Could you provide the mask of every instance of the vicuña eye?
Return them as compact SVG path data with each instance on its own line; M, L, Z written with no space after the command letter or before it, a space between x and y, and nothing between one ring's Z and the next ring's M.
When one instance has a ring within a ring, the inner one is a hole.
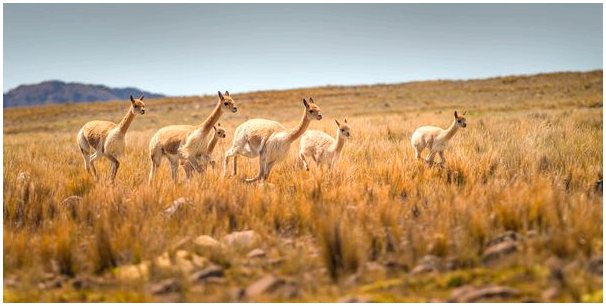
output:
M224 102L224 105L227 106L229 104L226 102Z

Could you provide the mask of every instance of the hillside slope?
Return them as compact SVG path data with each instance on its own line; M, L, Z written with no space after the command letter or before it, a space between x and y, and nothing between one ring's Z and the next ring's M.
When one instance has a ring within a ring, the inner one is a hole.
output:
M78 83L67 83L60 81L47 81L36 84L28 85L23 85L13 89L3 95L3 107L24 106L28 106L46 104L53 104L89 102L116 100L120 100L128 98L130 94L135 95L145 94L147 98L155 98L162 97L164 95L147 92L133 87L121 88L112 88L101 85L93 85Z

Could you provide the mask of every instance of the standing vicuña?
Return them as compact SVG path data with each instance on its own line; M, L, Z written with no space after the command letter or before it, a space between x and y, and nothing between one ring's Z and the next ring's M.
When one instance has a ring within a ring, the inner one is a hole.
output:
M207 146L207 151L205 154L201 153L196 156L196 160L202 159L202 164L199 165L201 169L194 169L193 165L189 164L186 160L181 160L181 165L183 165L186 172L191 171L196 171L201 173L205 170L207 165L210 164L214 168L216 163L214 159L212 158L212 154L217 143L221 139L226 138L226 130L221 127L220 123L218 123L217 126L213 126L214 132L212 139L209 142ZM192 175L190 173L188 176Z
M117 124L110 121L102 121L96 120L87 122L79 131L77 135L77 142L80 148L84 161L85 169L91 173L96 179L97 175L94 163L99 157L105 157L109 159L111 163L110 178L113 183L118 169L120 165L118 158L124 151L125 143L125 134L136 114L140 113L142 116L145 112L145 105L143 102L144 96L142 95L139 99L135 99L130 95L131 105L128 111L122 120ZM93 149L95 152L91 155L89 155Z
M235 175L237 171L237 155L241 155L249 158L254 158L259 156L259 168L257 176L254 178L246 179L247 182L253 182L261 179L266 180L275 164L285 158L292 143L304 133L312 119L321 120L322 117L320 109L314 102L311 97L309 103L303 98L303 102L305 109L299 124L295 129L288 130L282 125L275 121L264 119L251 119L238 126L234 135L233 145L226 153L224 159L224 176L226 175L229 158L233 156L233 168L232 175Z
M197 126L191 125L173 125L164 127L157 131L152 137L149 144L149 153L151 161L151 167L148 182L151 183L164 156L168 159L171 165L171 173L172 177L176 182L178 168L180 163L180 159L185 159L195 170L200 169L196 157L200 154L207 154L207 138L210 131L218 121L222 114L224 109L236 113L237 108L228 91L224 95L218 92L219 100L214 109L204 122ZM191 177L191 171L186 171L187 178Z
M466 119L463 117L458 115L455 110L453 121L449 128L445 130L441 128L433 126L423 126L416 129L411 138L411 143L415 151L416 159L420 159L421 152L427 147L430 151L426 161L432 164L436 153L440 154L441 163L445 163L444 150L447 148L449 140L455 135L459 127L466 128Z
M312 157L318 167L324 164L331 168L338 162L345 142L350 136L350 127L346 118L342 124L337 120L335 120L337 126L336 139L324 132L316 130L307 130L302 137L300 145L299 159L302 161L305 170L310 170L306 158Z

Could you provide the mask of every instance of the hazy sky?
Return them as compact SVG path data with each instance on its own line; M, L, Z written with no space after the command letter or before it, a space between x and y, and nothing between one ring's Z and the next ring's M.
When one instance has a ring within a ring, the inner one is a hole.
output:
M117 86L130 86L170 95L198 95L227 89L234 93L262 89L277 89L331 84L339 85L435 79L463 79L502 75L571 70L602 69L602 4L487 4L380 4L123 4L4 4L4 92L19 85L54 79Z

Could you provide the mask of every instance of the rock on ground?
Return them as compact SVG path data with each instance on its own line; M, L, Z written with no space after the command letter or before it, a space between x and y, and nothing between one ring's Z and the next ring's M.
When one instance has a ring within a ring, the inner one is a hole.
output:
M210 278L220 278L224 276L224 269L221 267L216 265L212 265L200 271L196 272L195 272L191 275L190 280L193 282L202 282L207 280Z
M149 272L150 262L146 261L136 265L129 265L119 266L116 270L116 276L121 280L125 281L146 280L149 278Z
M210 236L206 235L201 235L194 239L193 243L198 249L205 250L220 248L222 244Z
M270 294L278 294L284 298L290 298L294 297L298 294L298 290L297 286L293 283L286 280L282 278L271 275L266 275L253 283L246 288L245 293L246 297L253 297L261 295Z
M453 290L450 301L448 302L453 302L468 303L475 302L481 300L493 298L508 298L515 297L519 295L519 291L515 289L507 287L501 286L488 285L481 287L466 286Z
M248 258L254 258L265 257L265 251L263 251L260 247L249 252L247 255Z
M174 278L169 278L156 283L151 285L150 288L150 292L157 295L170 293L174 292L178 292L181 288L181 286L179 282Z
M486 249L483 253L482 257L482 261L486 264L493 262L498 259L506 255L514 253L518 251L518 244L511 240L506 240L502 242L491 246Z
M260 238L258 234L251 230L246 231L233 232L225 236L221 239L221 242L231 247L242 248L246 249L247 248L252 248L257 243Z

